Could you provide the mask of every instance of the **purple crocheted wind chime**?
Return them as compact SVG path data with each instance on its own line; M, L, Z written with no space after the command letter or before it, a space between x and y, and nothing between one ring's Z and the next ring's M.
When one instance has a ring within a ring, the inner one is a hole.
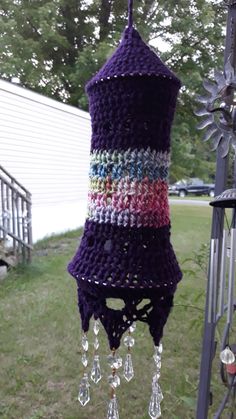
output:
M80 385L78 398L83 407L90 399L87 366L88 339L86 333L89 328L90 318L94 317L93 329L95 335L94 346L95 352L91 374L91 380L96 383L102 378L98 350L99 344L98 335L101 322L104 327L109 340L111 353L107 358L112 371L108 379L111 389L111 396L107 415L108 419L119 419L115 390L120 385L120 378L116 371L122 366L122 359L117 353L123 333L128 332L123 341L128 350L124 362L124 378L129 382L134 375L131 351L135 341L132 335L135 329L135 322L139 320L148 324L154 343L155 372L152 381L152 392L149 408L149 414L152 419L161 417L160 403L163 397L159 384L161 361L163 329L173 303L173 296L182 275L170 242L170 227L167 178L170 161L170 133L180 81L142 40L138 32L134 29L132 19L132 1L129 0L129 17L128 26L124 31L120 44L110 59L86 86L92 123L90 182L88 212L82 239L78 250L68 267L70 274L76 279L78 288L78 302L82 323L83 334L82 339L84 374ZM105 301L109 298L118 298L124 300L124 307L120 310L110 309ZM143 299L148 299L148 303L138 308Z

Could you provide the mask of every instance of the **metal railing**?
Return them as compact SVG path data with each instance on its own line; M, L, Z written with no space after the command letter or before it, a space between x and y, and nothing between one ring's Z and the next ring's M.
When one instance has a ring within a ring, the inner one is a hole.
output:
M33 246L32 245L32 227L31 212L32 204L30 192L23 186L0 165L0 240L5 243L10 242L12 254L16 257L17 262L30 262L31 260Z

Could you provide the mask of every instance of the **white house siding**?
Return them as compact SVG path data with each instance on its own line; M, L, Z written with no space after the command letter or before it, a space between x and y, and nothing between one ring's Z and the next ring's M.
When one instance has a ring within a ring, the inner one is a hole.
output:
M90 136L91 134L89 114L74 107L64 104L8 82L0 80L0 164L32 193L32 216L33 238L34 242L37 240L53 233L57 233L76 228L83 225L86 214L88 179Z

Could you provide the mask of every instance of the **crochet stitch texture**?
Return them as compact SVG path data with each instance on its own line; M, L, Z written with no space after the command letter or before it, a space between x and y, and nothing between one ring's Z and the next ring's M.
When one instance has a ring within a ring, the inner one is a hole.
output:
M163 333L163 329L173 303L173 295L182 276L170 240L170 227L167 178L170 161L170 134L180 82L177 78L142 40L137 31L131 26L124 31L121 43L111 58L87 85L92 126L90 180L87 217L80 245L74 257L68 266L69 272L76 278L78 287L78 298L83 330L88 331L91 315L100 319L107 332L111 349L119 346L122 335L134 321L139 320L148 323L155 344L158 345ZM113 310L107 306L107 298L120 298L125 302L122 310ZM145 303L141 304L143 299L149 299Z

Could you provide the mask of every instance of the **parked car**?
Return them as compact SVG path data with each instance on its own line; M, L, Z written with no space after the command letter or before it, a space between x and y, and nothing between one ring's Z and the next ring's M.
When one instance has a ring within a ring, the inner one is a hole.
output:
M215 185L213 184L205 184L203 180L196 178L192 178L188 179L183 179L179 181L172 185L169 185L169 190L168 188L169 195L176 195L183 198L184 197L190 194L192 194L198 196L203 195L207 195L211 197L214 197L214 193Z

